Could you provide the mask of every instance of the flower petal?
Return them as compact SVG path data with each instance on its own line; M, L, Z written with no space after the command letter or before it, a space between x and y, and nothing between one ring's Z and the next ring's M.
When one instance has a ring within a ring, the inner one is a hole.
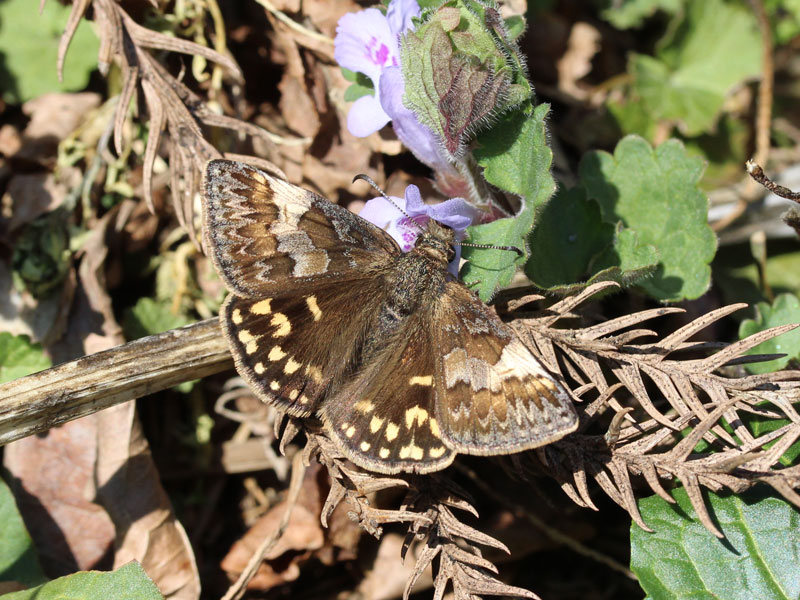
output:
M390 29L395 35L400 34L407 30L412 28L412 17L418 17L421 11L417 0L392 0L389 5L387 11L386 16Z
M449 227L457 232L462 232L479 218L479 211L472 204L461 198L453 198L439 204L428 207L427 214L432 218Z
M386 17L375 7L358 12L345 14L341 17L337 26L337 33L334 43L334 57L339 65L350 70L366 74L377 87L381 71L388 66L399 65L399 53L396 36L391 31Z
M350 133L357 137L365 137L379 130L389 122L390 118L383 110L380 103L376 97L372 96L363 96L355 101L351 107L347 117L347 126Z

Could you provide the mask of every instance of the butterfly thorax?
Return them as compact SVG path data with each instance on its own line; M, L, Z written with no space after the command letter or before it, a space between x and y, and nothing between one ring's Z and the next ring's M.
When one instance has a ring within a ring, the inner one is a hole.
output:
M368 356L377 351L391 339L394 333L400 330L403 322L415 314L419 314L420 307L433 306L439 296L444 293L448 275L448 258L452 256L453 231L431 220L426 229L418 237L414 248L408 252L399 256L385 273L384 280L388 293L378 311L377 322L366 342L364 352Z

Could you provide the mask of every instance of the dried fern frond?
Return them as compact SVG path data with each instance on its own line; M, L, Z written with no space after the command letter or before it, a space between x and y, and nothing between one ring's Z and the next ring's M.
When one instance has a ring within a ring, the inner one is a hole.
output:
M800 416L792 405L800 401L800 371L787 371L755 376L729 376L720 372L745 363L776 358L771 355L743 355L750 349L799 325L789 325L772 328L731 344L691 342L693 335L746 305L724 306L695 320L657 342L641 343L641 338L655 336L654 331L633 328L643 322L681 309L663 308L643 311L582 329L556 329L551 326L574 315L572 311L591 296L610 286L602 282L558 303L542 316L516 320L512 324L534 353L580 397L581 424L577 433L535 452L538 460L552 471L569 497L581 506L595 508L586 483L590 477L644 529L648 529L637 508L632 476L641 477L655 493L672 502L661 481L680 480L703 524L718 537L722 535L710 519L700 489L743 491L757 482L767 483L788 501L800 507L800 497L795 490L800 486L796 468L782 468L779 461L786 450L800 438ZM747 424L750 417L787 422L763 435L755 436ZM605 431L591 432L610 408L615 415ZM703 441L706 449L697 449Z
M193 201L200 183L199 178L207 161L222 155L204 138L202 127L222 127L272 142L270 134L259 127L243 121L214 113L201 98L170 73L151 54L151 50L174 52L205 58L223 67L234 81L241 82L242 74L237 64L229 57L203 45L152 31L136 23L116 0L75 0L59 48L58 68L60 76L68 46L90 3L101 40L98 60L101 73L106 74L111 63L116 62L121 69L123 83L114 117L114 144L117 152L121 154L123 146L123 131L130 104L137 90L141 90L149 115L149 131L143 162L143 195L150 211L155 212L152 194L153 169L164 129L168 131L170 139L169 157L173 205L180 224L196 242Z

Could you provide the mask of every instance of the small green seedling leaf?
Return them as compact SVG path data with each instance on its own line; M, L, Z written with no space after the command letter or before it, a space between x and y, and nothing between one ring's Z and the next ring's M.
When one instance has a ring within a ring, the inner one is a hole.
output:
M123 329L127 339L135 339L156 334L187 325L192 322L184 316L173 314L167 304L157 302L151 298L144 297L139 299L134 307L126 310L123 321Z
M739 337L744 338L758 332L775 326L800 323L800 300L795 294L780 294L771 305L765 302L758 303L756 307L756 319L745 319L741 324L739 330ZM791 359L800 359L800 327L768 340L749 350L747 354L786 354L785 357L765 362L747 364L746 368L752 373L758 374L772 372L785 368Z
M684 7L684 0L623 0L619 2L613 2L612 6L602 11L601 17L619 29L627 29L641 26L645 20L652 16L658 11L674 14Z
M779 600L800 598L800 579L797 567L800 554L800 513L784 500L773 498L748 501L733 495L721 497L709 492L707 496L712 516L725 537L722 541L706 530L696 517L684 488L673 491L677 508L657 496L639 500L639 506L643 519L656 531L650 534L633 524L631 528L631 566L645 592L653 599L676 598L742 600Z
M15 592L2 596L2 600L105 600L109 599L120 600L163 600L163 596L138 562L133 561L112 572L104 572L94 571L80 572L59 578L31 589Z
M0 383L7 382L51 367L51 362L39 344L33 344L27 336L22 335L16 336L6 332L0 332Z
M13 104L21 103L49 92L76 91L86 87L91 73L96 67L99 44L87 20L82 20L71 42L66 58L63 75L63 82L59 82L56 67L59 42L72 7L51 1L43 4L42 15L38 14L40 3L27 0L7 0L0 3L0 54L3 58L3 67L0 71L0 88L4 101Z
M47 580L40 565L34 545L17 508L13 494L4 481L0 478L0 524L2 524L2 541L0 545L0 582L15 582L25 587L37 586Z
M581 182L590 197L598 201L603 221L616 225L620 222L638 235L638 245L651 246L657 250L660 262L652 276L638 283L648 294L661 301L675 301L698 298L710 285L710 263L715 254L716 238L707 221L708 200L697 186L703 171L703 161L689 157L681 143L672 139L653 150L645 140L637 136L628 136L618 143L613 156L605 152L592 152L584 156L580 166ZM642 265L642 255L630 264Z

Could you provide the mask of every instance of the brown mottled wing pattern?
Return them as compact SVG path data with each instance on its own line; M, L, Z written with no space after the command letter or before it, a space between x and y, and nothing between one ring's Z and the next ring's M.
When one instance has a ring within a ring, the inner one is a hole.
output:
M374 321L380 296L381 279L373 277L345 287L330 285L294 296L255 299L229 295L220 312L222 327L228 340L238 372L261 399L295 416L312 416L330 386L352 365L361 343ZM343 303L351 307L349 311L341 311Z
M317 287L324 281L344 282L365 276L365 269L389 260L401 251L390 236L365 220L317 195L244 164L226 160L209 161L206 171L204 204L205 239L217 269L229 290L242 297L255 298L302 294Z
M428 309L421 309L419 314L412 315L407 327L387 341L383 350L365 362L363 370L323 403L320 413L329 433L352 461L364 468L383 473L413 472L424 473L441 470L452 462L456 453L443 441L436 415L434 386L435 352L433 345Z
M238 371L260 398L296 416L312 416L330 385L350 367L367 331L372 326L381 296L381 272L401 251L385 232L353 214L308 191L268 175L243 163L216 159L207 165L204 201L205 239L217 270L231 292L219 314Z
M436 413L440 430L446 443L458 452L477 455L507 454L544 445L559 439L577 428L578 419L568 394L545 370L514 333L502 323L495 313L461 284L449 282L435 309L434 321L437 325L434 335L436 354L435 382L437 398Z

